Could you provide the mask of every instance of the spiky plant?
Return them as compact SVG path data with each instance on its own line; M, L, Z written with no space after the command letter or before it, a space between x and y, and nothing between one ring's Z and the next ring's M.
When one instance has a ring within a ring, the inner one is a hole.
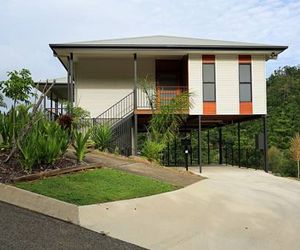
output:
M73 140L72 145L74 148L78 163L81 163L83 160L86 154L87 150L87 142L90 136L90 130L88 130L84 135L83 133L76 130L74 130L73 133Z

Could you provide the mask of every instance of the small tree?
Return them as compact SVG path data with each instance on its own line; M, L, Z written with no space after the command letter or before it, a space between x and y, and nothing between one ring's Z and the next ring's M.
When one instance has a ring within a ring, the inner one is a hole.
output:
M13 123L15 127L15 108L18 101L25 102L29 102L29 98L33 96L35 94L31 91L34 85L34 81L32 80L30 71L27 69L23 69L19 71L15 70L7 73L8 79L8 80L0 82L0 88L6 97L11 98L13 101ZM15 132L13 129L13 140L15 140Z
M296 133L294 137L291 140L290 150L293 160L295 160L297 163L297 167L298 169L297 176L299 180L299 171L300 173L299 169L300 155L300 137L299 133Z

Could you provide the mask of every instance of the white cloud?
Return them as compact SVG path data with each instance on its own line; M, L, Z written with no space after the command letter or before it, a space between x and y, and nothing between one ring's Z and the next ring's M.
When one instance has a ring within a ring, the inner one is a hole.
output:
M178 0L148 0L107 1L85 0L54 0L50 1L29 0L25 1L19 0L2 1L0 7L1 18L0 27L0 51L1 55L0 68L0 79L5 78L5 71L25 67L31 70L35 79L53 78L65 74L63 67L53 56L48 44L55 42L64 42L82 40L94 40L103 38L137 36L141 35L160 34L186 36L217 39L245 41L284 45L290 45L289 49L280 56L278 60L268 63L267 69L268 73L279 66L288 64L294 65L299 63L300 53L300 0L249 0L245 1L235 0L215 0L211 1L199 0L182 1Z

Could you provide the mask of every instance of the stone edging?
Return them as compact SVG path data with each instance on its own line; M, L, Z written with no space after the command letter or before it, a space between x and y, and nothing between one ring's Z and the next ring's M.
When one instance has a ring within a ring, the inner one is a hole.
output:
M62 220L73 223L74 224L79 225L79 207L76 205L68 203L48 197L18 188L10 185L0 184L0 201L1 201L17 206L24 208L43 214Z

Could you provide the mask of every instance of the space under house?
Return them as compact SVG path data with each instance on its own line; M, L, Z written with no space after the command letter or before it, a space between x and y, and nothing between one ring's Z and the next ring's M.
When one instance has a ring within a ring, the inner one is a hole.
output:
M148 36L131 38L54 44L50 44L50 48L67 72L67 82L57 81L49 96L55 102L50 107L58 116L62 110L57 103L67 100L89 111L94 123L101 123L105 122L111 125L116 135L114 141L123 155L138 155L138 133L145 133L147 125L152 114L152 110L144 92L139 88L139 81L146 78L153 82L153 90L158 98L156 109L165 102L186 91L193 94L190 97L191 107L187 110L188 116L187 122L181 130L186 135L195 136L199 144L189 149L191 164L201 166L201 140L201 136L205 136L209 139L209 128L219 127L220 164L223 163L222 127L231 124L237 124L238 143L240 146L240 122L260 119L262 124L264 168L267 172L267 134L266 123L267 107L265 65L268 60L273 60L288 47L282 46L240 42L223 41L166 36ZM180 140L166 150L165 165L183 165L177 158L178 149L182 146Z

